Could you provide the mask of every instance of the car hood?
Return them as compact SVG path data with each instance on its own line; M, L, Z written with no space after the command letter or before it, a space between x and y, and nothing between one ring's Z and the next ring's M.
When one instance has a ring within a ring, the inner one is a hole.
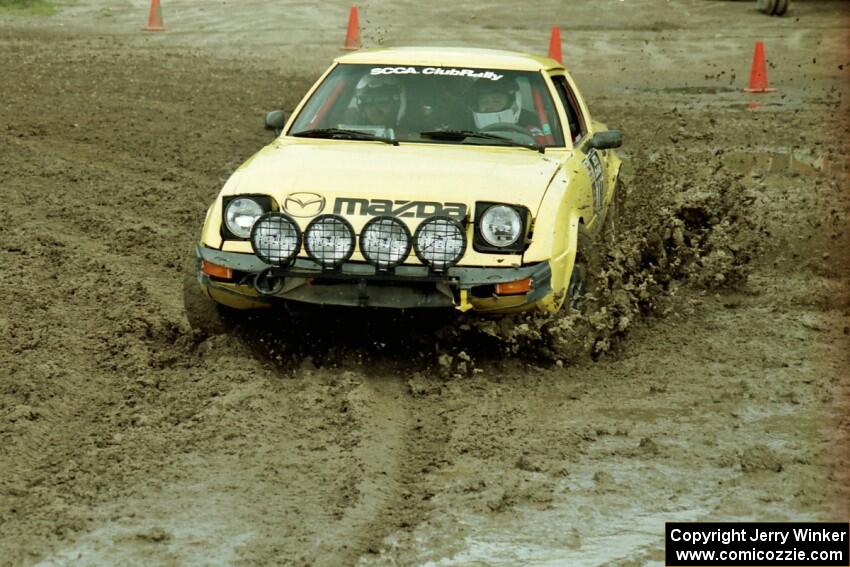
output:
M392 214L412 221L441 212L457 218L468 213L471 217L475 201L489 201L523 205L535 214L550 182L559 167L559 160L534 151L517 148L458 146L439 144L402 144L398 146L371 142L300 141L278 141L263 149L239 169L224 189L223 194L268 194L275 198L282 208L301 222L321 214L334 213L345 215L357 227L378 214Z

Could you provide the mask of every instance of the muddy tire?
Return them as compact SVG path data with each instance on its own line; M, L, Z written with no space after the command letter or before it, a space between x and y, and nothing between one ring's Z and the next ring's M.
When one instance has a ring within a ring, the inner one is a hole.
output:
M184 270L183 285L183 297L184 309L188 323L192 329L206 336L225 334L235 326L235 310L219 304L214 301L203 292L198 281L194 257L193 257Z
M579 230L576 257L567 290L566 304L570 309L585 313L589 311L589 306L595 297L597 285L596 279L601 269L601 239L595 241L580 226Z
M570 310L583 311L586 291L587 275L587 267L579 258L578 253L577 255L567 290L566 304Z
M587 303L586 299L596 296L598 289L598 283L597 278L605 266L607 255L615 248L621 237L621 216L627 191L625 184L618 180L613 197L608 206L601 230L598 236L594 239L580 227L579 231L576 258L567 289L566 305L571 309L586 311Z
M787 11L791 0L777 0L772 14L778 16L783 16Z

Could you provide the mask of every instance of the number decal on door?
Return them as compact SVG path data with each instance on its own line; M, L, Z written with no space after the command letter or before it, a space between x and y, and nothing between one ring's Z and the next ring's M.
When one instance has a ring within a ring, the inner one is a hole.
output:
M593 201L594 210L598 213L602 210L604 199L604 179L603 170L600 158L595 149L592 149L583 161L583 164L587 170L592 185Z

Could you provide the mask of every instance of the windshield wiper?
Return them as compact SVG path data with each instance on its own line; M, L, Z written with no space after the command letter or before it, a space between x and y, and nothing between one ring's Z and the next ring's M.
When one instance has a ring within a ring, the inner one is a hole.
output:
M475 138L493 140L497 140L511 146L521 147L537 151L544 154L544 147L536 144L526 144L505 136L483 132L467 130L440 129L420 132L419 135L431 138L451 140L463 140L467 138Z
M397 139L380 136L367 132L349 129L331 128L321 128L319 129L314 129L298 132L290 135L297 137L330 138L341 138L362 140L379 141L393 145L398 147L399 143Z

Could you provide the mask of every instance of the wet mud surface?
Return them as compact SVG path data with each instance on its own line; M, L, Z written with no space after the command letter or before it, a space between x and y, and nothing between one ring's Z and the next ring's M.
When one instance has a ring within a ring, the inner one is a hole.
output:
M685 80L650 67L648 76L601 58L620 41L618 33L593 26L592 12L582 7L575 26L596 40L599 51L573 71L596 117L625 131L621 238L608 254L600 288L586 316L478 319L447 314L305 309L246 317L228 334L207 337L190 328L183 313L181 272L208 205L232 169L270 140L260 121L268 108L291 108L323 68L311 59L279 65L268 60L278 46L242 58L176 32L171 39L138 39L118 24L133 15L84 1L47 20L0 19L0 174L5 222L0 223L0 522L0 565L200 564L211 565L660 565L665 520L843 520L850 512L848 422L850 317L847 138L847 70L839 71L840 53L825 57L818 46L846 41L833 24L841 2L800 3L801 24L771 31L786 51L777 79L804 64L806 75L755 109L728 85L731 43L749 44L734 2L684 2L699 19L709 12L733 30L711 50L693 54ZM623 37L627 62L636 65L642 44L660 59L682 57L664 41L704 41L707 33L647 2L646 22ZM465 24L481 32L500 24L470 7ZM76 20L78 14L103 18L98 32ZM395 10L377 1L363 19Z

